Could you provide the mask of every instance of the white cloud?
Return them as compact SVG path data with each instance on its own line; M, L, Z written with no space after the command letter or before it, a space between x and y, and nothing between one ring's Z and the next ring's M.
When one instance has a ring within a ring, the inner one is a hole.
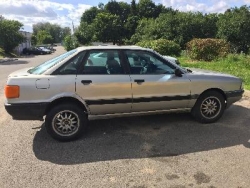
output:
M215 0L211 0L208 4L206 0L206 3L198 2L195 0L162 0L162 4L166 6L167 7L172 7L173 9L177 9L181 11L198 11L206 13L219 13L223 12L227 9L230 8L229 2L226 2L226 0L221 0L217 1Z
M69 12L68 17L72 19L73 20L79 19L82 15L83 12L91 7L90 5L80 4L78 4L74 11L70 11L70 14Z
M80 23L80 18L83 12L87 9L91 7L90 5L81 4L75 5L67 3L60 3L52 2L47 0L43 1L33 0L10 0L2 1L0 0L0 12L5 18L17 20L23 23L25 27L23 28L27 28L31 31L32 25L41 22L46 22L55 23L65 27L66 26L71 27L72 20L76 26Z

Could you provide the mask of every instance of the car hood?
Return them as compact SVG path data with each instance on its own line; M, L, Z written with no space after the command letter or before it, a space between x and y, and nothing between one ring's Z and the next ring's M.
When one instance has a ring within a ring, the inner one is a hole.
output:
M192 73L190 74L199 75L214 76L224 77L239 78L237 77L229 74L213 71L207 70L194 68L190 68L188 69L192 70Z
M9 77L25 76L27 76L31 74L27 71L29 70L33 67L31 67L27 68L21 69L10 74Z

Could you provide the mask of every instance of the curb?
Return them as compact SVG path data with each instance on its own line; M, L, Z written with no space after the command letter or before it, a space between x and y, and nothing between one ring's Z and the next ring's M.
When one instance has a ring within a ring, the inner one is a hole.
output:
M6 62L19 60L16 58L2 58L4 59L0 59L0 63L5 63Z

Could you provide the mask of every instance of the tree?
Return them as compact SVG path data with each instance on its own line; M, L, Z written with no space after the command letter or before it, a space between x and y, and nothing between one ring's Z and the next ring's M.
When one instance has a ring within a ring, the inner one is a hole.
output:
M62 32L61 36L62 34L62 39L64 39L67 35L71 35L71 29L69 27L65 27L61 29L63 30L60 32Z
M80 26L76 29L74 34L79 43L83 44L84 45L89 44L91 41L93 37L94 30L93 25L89 24L85 22L81 22Z
M114 0L109 1L104 7L104 11L105 10L111 14L116 15L120 15L121 11L121 7L120 7L119 3Z
M52 37L48 32L44 30L40 30L40 32L39 30L36 36L37 42L37 44L51 44L53 42L53 38Z
M130 39L131 37L135 32L138 25L139 19L139 17L137 16L129 16L126 23L125 22L126 35L127 33L126 38Z
M140 17L151 18L157 18L161 12L160 12L161 7L157 7L153 1L151 0L139 0L138 7L138 9Z
M23 24L17 21L13 20L1 19L0 22L0 47L3 48L6 53L8 53L12 51L16 46L24 41L25 41L25 37L18 31L22 28Z
M36 36L39 31L43 30L49 33L50 36L51 34L52 39L51 43L60 43L66 35L70 34L71 32L69 27L65 27L65 28L62 27L57 24L52 24L48 22L44 23L40 23L42 22L33 25L33 35L35 35Z
M33 34L32 33L31 40L31 45L36 45L37 43L37 39L35 35Z
M79 45L79 44L77 40L74 35L69 35L65 36L65 37L63 41L64 46L67 51L74 49L80 46Z
M137 12L137 8L136 1L134 0L132 0L131 5L131 14L132 16L136 16L138 13Z
M250 7L244 6L243 6L239 8L233 8L228 10L223 14L220 15L217 24L218 28L218 32L217 36L220 38L224 39L231 43L231 44L234 48L235 52L241 52L241 51L246 53L249 51L250 45Z
M215 38L217 30L216 24L217 20L217 15L215 14L208 15L204 15L198 12L194 13L190 12L182 12L174 11L170 9L169 10L165 9L167 13L161 14L158 18L154 19L142 19L139 23L135 33L131 38L131 43L135 43L141 40L150 40L161 39L161 38L174 41L177 43L184 49L187 42L188 42L194 38L208 38L206 37Z
M94 20L94 29L97 40L101 41L102 42L113 42L113 44L119 43L122 41L121 32L122 28L121 26L121 22L119 16L110 14L111 13L99 13Z
M90 24L94 22L92 21L96 18L97 14L101 12L103 10L96 8L98 7L91 7L91 8L87 10L83 13L81 18L81 22L87 22L85 23ZM103 4L100 4L100 8L102 5Z

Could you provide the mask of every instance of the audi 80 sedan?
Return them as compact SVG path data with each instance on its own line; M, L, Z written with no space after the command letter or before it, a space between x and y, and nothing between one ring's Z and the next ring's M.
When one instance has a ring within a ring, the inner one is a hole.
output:
M5 89L5 94L6 98L5 107L8 113L16 120L45 120L45 126L49 134L55 139L62 141L67 141L75 139L82 135L88 123L88 119L139 114L149 114L154 113L188 111L191 112L195 119L202 123L212 123L218 120L222 116L225 109L235 102L241 99L243 92L242 80L241 79L231 75L206 71L193 70L185 69L174 63L169 61L165 58L152 50L133 46L93 46L89 47L81 47L67 52L36 67L23 69L15 72L9 75Z

